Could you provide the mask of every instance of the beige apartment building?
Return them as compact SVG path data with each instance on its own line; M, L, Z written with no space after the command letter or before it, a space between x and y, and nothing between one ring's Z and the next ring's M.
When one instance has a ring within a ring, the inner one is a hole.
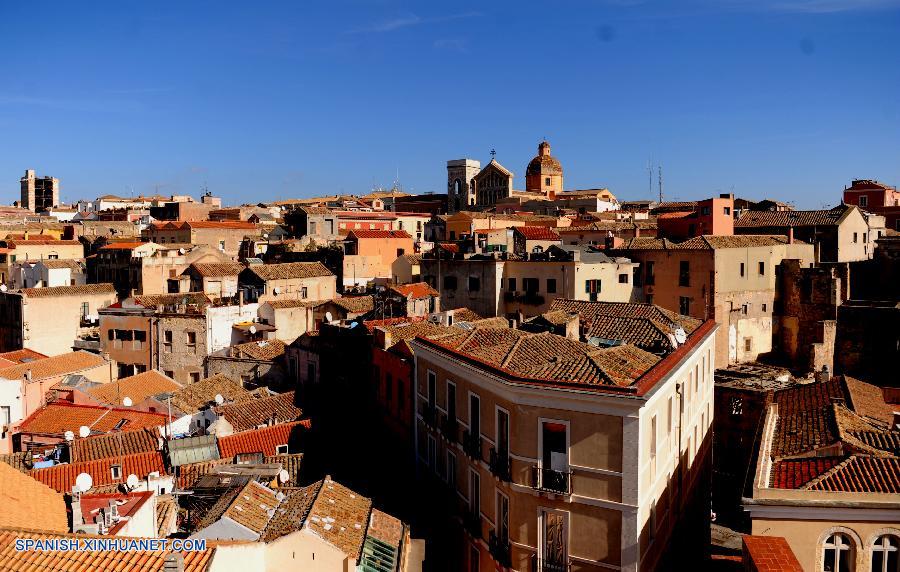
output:
M728 364L753 361L773 349L773 316L776 312L776 270L783 259L797 259L804 268L814 263L813 245L792 240L785 236L755 235L733 236L717 236L705 235L678 243L666 239L638 238L625 241L621 249L616 251L640 263L643 271L636 275L645 300L681 314L701 319L714 319L721 327L715 352L717 368Z
M213 249L218 250L233 260L237 259L243 239L247 236L259 236L260 232L255 224L249 222L235 221L193 221L175 222L171 221L162 223L153 223L141 233L143 238L159 244L181 244L206 245Z
M709 516L707 484L709 449L707 434L711 423L716 325L710 320L693 331L676 350L662 357L628 344L603 349L550 333L532 334L506 328L483 328L417 338L410 342L415 356L415 440L420 472L442 492L450 508L463 524L455 540L464 561L450 563L453 570L581 571L666 569L674 561L661 562L666 550L700 550ZM689 532L678 538L677 528Z
M509 256L499 253L460 255L450 258L423 258L420 263L423 280L440 291L443 309L468 308L483 316L530 317L546 312L556 298L592 301L627 302L638 300L641 294L633 282L639 264L627 258L613 258L585 246L552 246L545 251L518 256Z

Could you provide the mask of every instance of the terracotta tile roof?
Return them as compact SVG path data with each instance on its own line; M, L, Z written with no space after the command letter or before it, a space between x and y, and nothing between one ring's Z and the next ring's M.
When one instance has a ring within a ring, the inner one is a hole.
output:
M482 319L482 317L470 309L468 308L460 308L453 311L453 315L454 321L469 321L469 322Z
M843 457L809 457L805 458L781 460L773 464L769 483L772 488L787 489L803 488L804 485L828 471L841 462Z
M551 304L551 311L562 311L579 314L585 335L626 341L644 349L655 347L655 343L662 343L669 349L674 349L668 336L680 327L689 336L702 324L700 320L677 313L653 304L637 303L595 302L557 298Z
M197 481L203 476L210 473L214 467L233 463L233 457L225 457L217 459L187 464L177 467L178 476L176 483L178 488L184 490L191 489Z
M178 305L185 303L190 304L196 304L204 307L211 302L208 296L202 292L186 292L177 294L164 294L142 295L134 296L133 300L135 304L150 309L160 306L168 307Z
M21 239L15 240L8 240L7 245L12 248L17 246L40 245L59 245L72 246L81 245L80 241L76 240L62 240L50 238L31 238L26 240Z
M437 291L425 282L420 282L416 283L395 285L390 287L390 290L399 294L405 298L420 299L430 297L436 297L440 296L439 292Z
M420 263L423 257L422 254L405 254L399 257L399 258L412 265L415 265Z
M274 339L269 339L238 344L231 347L231 353L232 357L243 358L248 358L257 360L270 361L275 359L285 353L285 344L282 340Z
M51 532L69 532L66 504L63 495L28 475L17 470L4 463L0 463L0 481L3 485L0 489L0 523L0 527L30 527Z
M332 209L326 207L310 206L304 206L299 209L303 211L309 215L328 215L332 213Z
M320 487L319 492L309 511L309 516L306 522L308 529L349 556L358 560L365 538L372 506L371 500L356 493L343 485L326 478Z
M75 351L50 357L39 359L0 369L0 378L11 379L22 379L29 370L33 380L39 380L71 373L79 372L101 366L105 366L108 362L98 355L84 351Z
M848 376L843 376L844 382L848 392L850 403L854 412L859 415L883 424L889 428L893 423L893 408L885 402L883 392L880 387L866 383Z
M126 242L111 242L100 248L99 250L131 250L152 243L147 242L131 241Z
M374 308L374 296L349 296L336 298L328 301L344 309L349 313L362 313L370 311Z
M193 263L190 267L196 271L200 276L207 277L221 277L236 276L246 267L242 264L233 262L227 263Z
M295 405L295 393L291 391L286 393L244 401L238 404L226 405L215 408L216 413L227 420L237 432L253 429L261 425L289 422L297 420L302 414L302 410Z
M302 529L309 516L310 511L325 481L319 481L305 487L292 489L286 488L280 489L286 496L276 509L274 514L260 537L260 541L268 543L293 532Z
M113 431L118 426L126 431L144 428L154 428L165 424L166 416L162 414L95 406L77 405L66 402L53 402L37 410L22 422L19 427L19 432L49 435L62 435L68 430L78 435L80 426L88 426L93 431L103 433ZM123 425L119 426L123 420L128 421Z
M560 235L556 230L543 226L520 226L513 229L515 233L523 236L527 240L533 240L556 241L560 240Z
M19 452L7 454L0 454L0 462L9 466L21 472L26 472L32 468L32 455L30 451L25 451L23 452Z
M259 429L250 430L223 437L218 440L221 457L232 457L240 453L251 453L260 452L267 456L278 454L276 447L280 445L290 445L296 442L299 432L309 427L309 421L297 421L299 422L284 423Z
M173 551L140 551L94 550L67 551L63 557L60 552L38 550L16 551L15 540L22 538L45 540L63 538L87 538L83 535L62 534L19 528L0 529L0 571L25 571L70 572L109 570L136 572L164 572L165 557ZM183 559L183 572L204 572L210 569L215 548L210 547L203 551L181 552Z
M21 363L32 362L39 359L41 359L49 357L45 355L30 349L20 349L8 352L0 353L0 359L7 360L16 363Z
M396 343L403 340L410 340L420 336L429 336L446 334L454 332L461 332L461 330L433 323L423 320L406 320L408 321L396 323L375 325L373 322L365 322L366 326L378 327L382 329L390 336L392 344Z
M609 348L598 348L550 333L533 334L506 328L479 328L463 334L452 334L432 337L431 342L462 357L469 358L505 373L528 381L545 382L556 385L629 386L659 362L660 358L633 346L620 346Z
M130 474L134 474L140 479L144 479L152 472L157 472L162 475L166 473L163 457L160 452L147 452L141 453L111 457L84 462L61 464L48 468L34 469L29 472L32 477L58 491L67 493L71 491L77 476L81 473L87 473L91 475L94 487L117 483L124 483ZM120 478L114 480L111 469L113 465L121 465Z
M90 461L112 457L157 451L160 449L159 430L148 428L138 430L117 432L104 435L98 435L85 438L76 437L69 445L70 461L74 463Z
M802 567L785 538L781 537L757 536L745 535L742 539L744 552L751 565L747 568L760 572L804 572Z
M90 395L101 402L108 405L119 406L123 405L122 400L126 397L130 398L135 405L147 398L161 393L174 392L182 389L182 385L157 370L150 370L130 377L122 378L114 382L99 385L87 391Z
M278 506L279 501L276 497L276 492L255 481L250 481L238 494L234 500L222 515L257 533L262 533L270 519L269 512Z
M164 538L168 537L177 530L178 503L170 493L156 496L156 509L157 537Z
M209 229L232 230L256 230L257 226L251 222L233 221L191 221L186 223L190 229Z
M35 288L23 288L17 291L31 298L53 297L64 296L76 296L99 295L107 294L108 295L115 296L115 289L112 283L103 283L99 284L92 284L69 286L58 286Z
M215 401L216 394L221 394L226 401L236 402L251 399L250 393L239 383L222 374L217 374L185 387L174 394L171 399L172 405L185 413L192 413Z
M858 455L853 455L826 473L820 476L804 488L811 490L839 492L862 492L900 494L900 458L894 457L874 457Z
M348 238L353 237L365 239L380 239L393 238L412 239L412 236L404 230L380 230L354 229L349 232Z
M269 300L264 303L269 305L274 309L305 308L313 308L323 304L329 300L313 300L291 299L282 299L280 300Z
M64 259L46 259L40 261L47 269L70 269L76 272L83 272L84 268L84 260Z
M772 446L772 454L776 457L781 457L801 454L832 445L838 438L837 429L832 412L832 402L836 399L846 398L839 378L833 378L827 382L806 384L790 387L776 393L774 399L778 407L778 416Z
M841 205L832 209L824 210L796 211L748 211L742 214L734 223L734 228L765 228L786 227L831 226L839 224L845 215L851 208L845 205Z
M309 278L335 276L332 272L320 262L295 262L293 263L265 264L257 264L247 267L246 271L254 274L263 280L295 279L300 278Z
M687 240L680 243L665 239L641 237L626 239L619 249L632 250L708 250L734 248L767 247L788 244L788 237L779 235L748 235L721 236L717 235L705 235ZM801 244L803 243L795 239L794 243Z
M402 520L374 508L371 513L370 523L366 534L390 546L397 547L401 544L404 532L404 526Z

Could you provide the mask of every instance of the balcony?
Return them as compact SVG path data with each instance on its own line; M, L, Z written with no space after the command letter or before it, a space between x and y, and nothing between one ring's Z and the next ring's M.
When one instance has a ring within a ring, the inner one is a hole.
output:
M567 561L559 562L546 560L537 556L539 555L532 555L532 566L531 568L532 572L569 572L571 569L571 563Z
M511 463L508 451L506 450L497 451L495 447L491 447L489 453L489 467L492 474L493 474L502 481L509 482L511 481Z
M451 442L457 442L459 438L459 426L458 421L455 417L451 418L446 415L442 415L441 428L441 432L446 439Z
M474 460L482 460L482 438L480 434L472 435L469 430L465 430L463 434L463 441L462 443L465 454Z
M571 472L540 468L535 466L533 469L533 486L536 490L546 492L567 495L571 495Z
M511 557L511 546L508 538L502 538L496 534L496 530L492 530L489 534L488 545L490 553L494 559L501 567L508 568L512 566Z
M425 423L426 424L432 427L436 427L436 420L437 416L436 411L436 407L430 405L425 403L422 409L422 417Z
M463 514L463 526L468 533L476 539L480 539L482 534L481 525L481 516L470 509L466 509Z

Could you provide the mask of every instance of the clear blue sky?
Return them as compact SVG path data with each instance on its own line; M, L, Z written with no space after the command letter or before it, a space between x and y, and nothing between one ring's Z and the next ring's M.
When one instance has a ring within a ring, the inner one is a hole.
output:
M662 163L666 196L686 200L732 190L747 198L777 197L811 208L839 201L841 188L854 177L900 182L900 0L610 0L571 2L396 3L392 2L2 2L0 15L0 202L18 199L18 180L26 168L61 178L64 201L110 193L198 193L204 184L231 204L338 192L361 193L399 178L405 190L444 192L447 160L468 157L487 162L492 147L523 189L525 166L545 135L565 168L566 188L607 186L623 200L648 196L647 159Z

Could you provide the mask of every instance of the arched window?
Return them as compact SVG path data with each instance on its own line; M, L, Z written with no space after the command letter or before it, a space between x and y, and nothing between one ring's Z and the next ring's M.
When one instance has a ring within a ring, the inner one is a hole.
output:
M853 541L847 534L836 532L829 536L824 544L823 572L854 572L855 554L855 549Z
M537 245L538 246L534 246L532 250L532 253L541 253L543 252L543 248L541 246Z
M871 567L871 572L900 572L900 540L897 536L885 534L877 538L872 548Z

